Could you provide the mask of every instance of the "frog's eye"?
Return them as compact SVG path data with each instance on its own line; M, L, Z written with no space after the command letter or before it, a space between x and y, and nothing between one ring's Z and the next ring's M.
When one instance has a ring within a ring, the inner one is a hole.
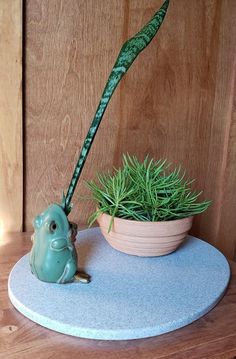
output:
M55 232L56 228L57 230L57 225L55 221L52 221L49 226L50 233L51 231L52 233Z

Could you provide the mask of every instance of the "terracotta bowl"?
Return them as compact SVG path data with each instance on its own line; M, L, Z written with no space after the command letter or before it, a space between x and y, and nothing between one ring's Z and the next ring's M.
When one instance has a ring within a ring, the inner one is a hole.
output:
M133 255L142 256L162 256L173 252L179 247L186 237L192 225L193 217L188 217L183 219L159 222L147 222L114 218L113 226L110 232L108 233L109 224L112 216L106 214L102 214L97 219L102 233L105 238L112 247L122 252Z

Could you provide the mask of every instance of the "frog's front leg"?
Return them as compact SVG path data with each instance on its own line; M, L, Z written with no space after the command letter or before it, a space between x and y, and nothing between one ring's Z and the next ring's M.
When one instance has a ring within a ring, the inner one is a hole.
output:
M59 252L62 251L67 248L68 245L66 239L64 238L56 238L52 240L50 244L50 248L51 250Z

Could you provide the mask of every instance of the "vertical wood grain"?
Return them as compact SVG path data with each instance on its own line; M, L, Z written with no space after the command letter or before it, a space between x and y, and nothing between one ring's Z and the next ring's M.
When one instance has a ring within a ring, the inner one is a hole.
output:
M236 205L236 70L236 63L235 61L234 74L232 77L232 88L231 95L229 99L230 104L228 116L230 120L228 130L228 136L225 148L225 157L222 170L221 189L221 202L218 218L217 245L226 255L236 261L236 240L235 227Z
M156 158L166 157L175 164L182 163L190 176L196 178L196 188L203 189L205 199L213 199L213 205L205 214L197 216L192 233L205 239L224 251L229 257L233 258L236 240L232 229L233 215L227 216L227 212L232 213L235 208L235 188L234 142L236 131L232 114L235 46L236 2L232 0L172 0L164 23L159 33L150 45L137 59L117 89L105 115L84 169L78 189L73 198L74 206L71 217L76 222L85 223L92 208L91 202L81 200L78 196L85 196L87 192L83 180L94 178L96 172L120 164L122 153L136 154L141 160L147 153ZM161 0L128 0L119 1L69 0L65 1L27 0L26 5L26 151L26 229L31 229L31 219L51 202L60 201L62 190L66 190L83 141L94 113L105 82L123 42L140 29L161 4Z
M0 3L0 95L0 220L3 224L4 231L18 231L22 229L22 212L23 208L22 204L23 196L22 181L23 177L22 152L22 2L19 0L1 0Z
M60 202L63 190L66 191L80 150L110 70L123 40L123 4L115 0L97 2L93 0L83 1L62 1L55 0L49 1L39 1L27 1L26 6L26 148L26 199L25 203L26 223L26 229L30 229L32 218L50 203L55 201ZM99 135L95 140L78 187L73 199L74 206L73 217L77 222L85 223L88 213L91 209L91 203L78 200L79 195L84 195L84 185L83 180L91 178L97 170L109 167L113 162L114 143L111 139L116 138L118 126L120 102L119 89L111 102L104 119L104 123L99 130Z

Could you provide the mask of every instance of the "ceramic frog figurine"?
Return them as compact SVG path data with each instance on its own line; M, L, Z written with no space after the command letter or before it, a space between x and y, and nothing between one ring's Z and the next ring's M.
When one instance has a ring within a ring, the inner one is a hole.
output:
M33 223L35 231L32 237L33 244L30 255L30 264L32 273L39 279L43 281L62 284L75 281L89 282L89 277L85 274L77 272L77 254L74 243L76 239L77 229L77 225L69 222L65 213L60 205L56 204L52 204L45 211L35 218Z

